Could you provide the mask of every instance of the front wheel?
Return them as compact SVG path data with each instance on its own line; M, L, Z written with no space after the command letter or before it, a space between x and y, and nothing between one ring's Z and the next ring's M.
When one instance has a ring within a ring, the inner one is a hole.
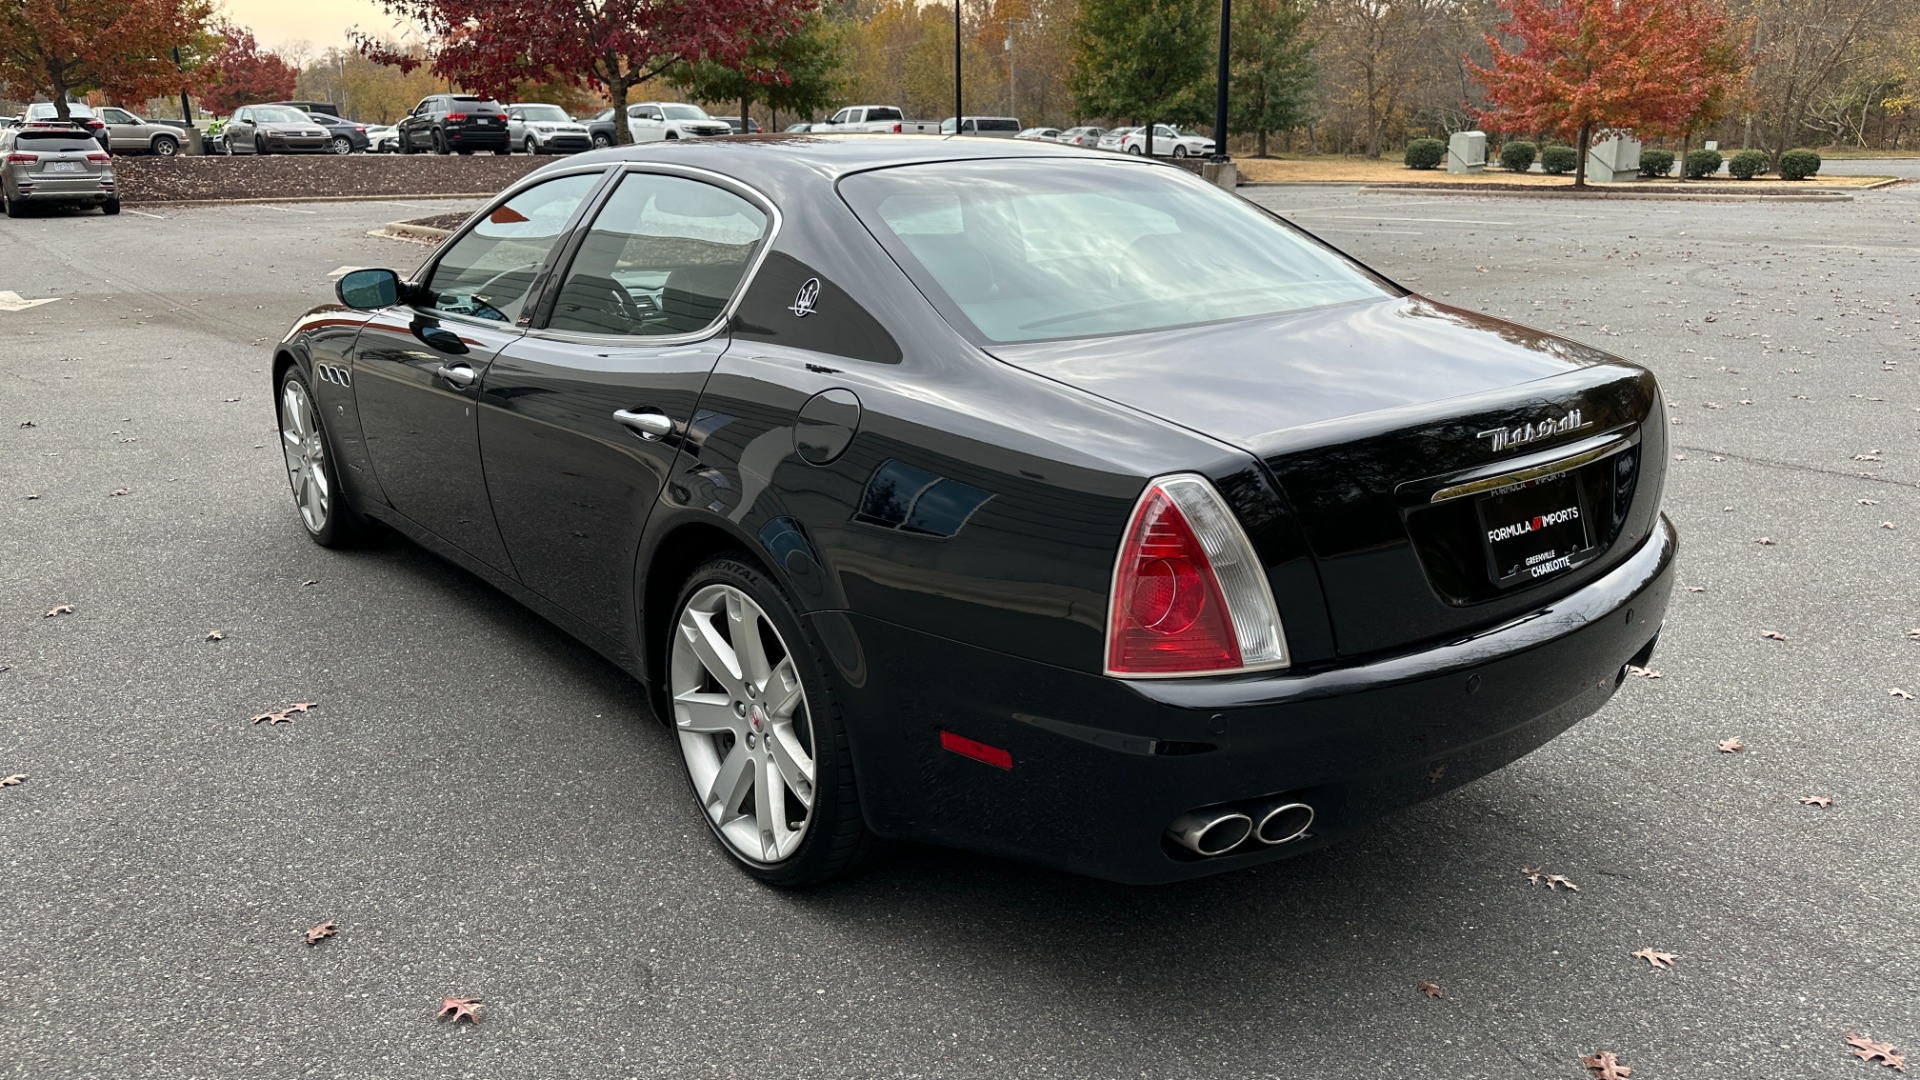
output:
M266 156L269 152L266 141L264 137L257 136L254 143L256 156Z
M351 140L345 136L336 136L331 140L330 145L331 152L336 155L350 155L353 149Z
M280 381L279 408L283 452L297 511L310 538L324 547L342 547L360 538L364 529L359 518L345 502L319 410L308 383L297 365L289 368Z
M613 145L613 139L608 135L604 133L595 133L592 137L592 145L597 149L602 149Z
M1143 156L1143 151L1141 147L1137 145L1125 148L1127 153L1138 156Z
M1172 155L1175 158L1186 158L1188 153L1185 147L1180 145L1176 145L1173 150Z
M768 884L797 887L823 883L859 865L875 846L859 809L848 739L825 675L820 650L799 621L779 585L741 557L721 556L706 562L687 579L674 609L667 669L667 702L694 798L713 835L745 871Z
M180 141L170 136L160 136L155 138L152 144L152 154L163 157L172 157L178 154L180 147Z
M524 150L527 155L532 156L536 156L540 153L535 141L532 137L528 137L524 143Z

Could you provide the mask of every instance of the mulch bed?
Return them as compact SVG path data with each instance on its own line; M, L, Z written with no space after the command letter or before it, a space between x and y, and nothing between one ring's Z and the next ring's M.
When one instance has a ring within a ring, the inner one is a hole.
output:
M447 230L455 229L469 217L469 213L448 213L406 220L405 224L409 225Z
M115 170L122 200L133 204L212 200L431 195L465 195L496 192L552 159L518 155L351 155L271 155L263 157L116 157Z

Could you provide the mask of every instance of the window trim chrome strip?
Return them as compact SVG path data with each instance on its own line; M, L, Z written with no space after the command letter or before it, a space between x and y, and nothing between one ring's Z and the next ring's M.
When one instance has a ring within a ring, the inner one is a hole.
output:
M1433 493L1429 501L1432 505L1491 491L1514 484L1546 478L1581 467L1614 455L1631 447L1634 441L1625 434L1619 434L1600 446L1541 464L1503 472L1487 477L1471 480L1445 487Z

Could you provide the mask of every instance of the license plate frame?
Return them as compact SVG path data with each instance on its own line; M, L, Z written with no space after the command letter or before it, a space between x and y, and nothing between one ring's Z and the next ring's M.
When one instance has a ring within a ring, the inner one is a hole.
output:
M1505 589L1558 576L1580 565L1598 551L1579 470L1568 470L1490 491L1475 498L1475 509L1481 528L1481 542L1490 579L1497 588Z

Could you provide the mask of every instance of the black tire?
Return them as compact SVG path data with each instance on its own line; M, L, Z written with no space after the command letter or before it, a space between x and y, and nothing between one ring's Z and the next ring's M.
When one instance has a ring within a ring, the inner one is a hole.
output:
M613 145L613 139L609 136L603 133L595 133L592 137L592 144L595 149L602 149Z
M669 131L664 135L664 140L669 141L674 141L679 139L679 135L675 132Z
M1173 150L1172 155L1175 158L1185 159L1189 154L1183 145L1176 145Z
M16 219L28 216L29 210L20 200L5 197L4 193L0 191L0 204L4 204L4 210L7 217Z
M331 152L336 155L347 155L353 152L352 140L346 136L336 136L331 140L330 145Z
M340 481L334 450L322 413L313 395L311 382L297 364L288 367L278 384L274 406L277 425L284 430L286 401L289 386L296 385L312 406L311 411L314 432L324 453L319 464L330 493L329 511L319 528L315 528L300 508L300 492L295 487L296 513L311 540L324 547L335 548L352 546L364 540L369 531L367 523L352 506ZM289 484L294 487L290 468ZM285 438L283 434L280 441L284 447Z
M719 555L696 568L681 587L664 634L660 687L671 685L668 667L674 630L689 602L699 591L717 583L741 590L759 606L789 649L804 695L815 766L815 797L806 834L793 854L776 863L762 863L745 858L725 840L707 812L689 769L685 768L695 809L718 845L741 869L761 881L778 887L801 888L822 884L855 870L870 860L879 848L879 840L867 829L859 803L849 742L838 703L825 676L824 650L800 622L781 586L741 553ZM685 756L678 729L674 731L675 742ZM675 728L673 713L669 710L666 723ZM670 690L658 696L666 704Z
M151 145L152 153L157 156L166 157L172 157L178 154L180 147L180 141L170 136L163 135L155 137Z
M406 132L402 131L397 136L397 147L396 152L403 155L412 155L416 153L411 141Z
M450 154L451 152L442 133L436 130L433 134L433 150L435 154L444 156Z
M269 156L269 150L264 136L256 136L254 144L256 156Z
M101 204L101 208L104 215L111 216L120 214L121 210L121 202L116 198L107 201Z
M493 151L493 154L497 156L507 156L511 154L511 147L504 147Z
M525 153L530 156L539 156L539 151L538 146L533 138L530 136L525 139L523 147Z
M1126 148L1127 153L1137 156L1143 156L1144 152L1140 146L1134 145Z

